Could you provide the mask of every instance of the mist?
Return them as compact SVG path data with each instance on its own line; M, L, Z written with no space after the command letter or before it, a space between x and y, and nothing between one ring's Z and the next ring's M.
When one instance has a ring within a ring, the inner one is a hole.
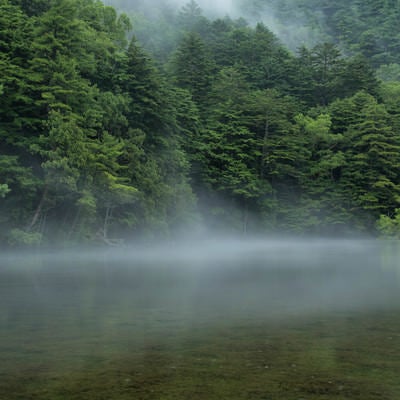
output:
M186 310L189 303L198 309L190 316L194 319L201 308L204 317L215 317L215 309L239 319L251 312L261 319L287 315L306 315L318 312L375 308L395 305L399 298L400 271L397 264L400 249L395 243L366 240L263 238L233 238L214 237L207 239L171 241L157 244L134 246L115 249L106 248L68 252L50 252L46 254L3 254L0 272L4 290L13 298L16 289L24 291L24 296L34 296L28 302L33 305L36 299L49 297L43 304L55 304L60 286L66 291L78 289L81 296L89 289L100 299L107 293L119 302L121 293L130 293L132 305L143 294L149 302L157 304L169 304L179 310L184 302ZM15 285L12 292L7 292L7 283L10 279ZM7 304L3 302L3 311Z
M400 249L397 243L368 240L328 240L276 238L213 238L202 240L161 243L157 245L108 249L102 248L48 253L4 254L0 257L0 355L2 359L0 393L7 393L9 399L26 398L27 393L42 391L37 398L50 399L60 392L87 398L87 392L93 393L93 398L125 398L128 391L136 399L149 390L155 398L161 398L161 393L196 391L207 373L207 385L201 398L209 398L213 383L222 379L228 390L233 391L239 375L241 391L252 390L252 381L241 377L248 371L252 377L262 374L256 386L267 391L270 374L277 373L288 391L297 390L296 382L289 383L290 371L318 376L320 367L323 375L327 360L337 360L336 349L343 345L346 357L353 354L351 344L360 342L358 335L372 336L372 342L393 347L398 331L393 315L397 315L400 302L400 270L398 264ZM359 359L365 352L364 348L351 362L352 372L358 365L365 372L365 365ZM324 388L324 379L314 384ZM15 386L16 380L25 384Z
M217 1L207 0L200 0L196 2L204 12L207 15L217 17L222 17L228 15L232 17L240 17L240 10L235 1L236 0L221 0ZM185 5L189 3L189 1L181 0L169 0L169 3L177 8L183 7Z
M213 19L228 17L235 19L242 18L251 25L255 25L260 22L266 25L281 41L285 45L294 52L302 45L312 46L326 39L320 35L323 30L318 29L325 24L321 13L315 12L313 16L313 27L311 27L309 16L306 16L302 10L293 6L292 17L287 16L283 19L279 17L278 12L271 4L264 4L251 7L244 1L240 0L221 0L217 1L207 0L197 0L196 2L199 6L206 17ZM178 13L181 8L191 2L188 0L149 0L140 5L140 9L144 11L150 18L157 18L158 13L161 6L169 7ZM124 3L123 11L128 12L136 12L137 4L133 1ZM115 6L118 10L118 5L115 0L105 0L105 4Z

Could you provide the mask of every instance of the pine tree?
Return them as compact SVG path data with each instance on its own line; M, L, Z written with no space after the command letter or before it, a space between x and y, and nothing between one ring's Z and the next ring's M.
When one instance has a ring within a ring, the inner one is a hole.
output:
M191 93L194 101L201 111L208 105L208 94L211 88L212 80L212 74L214 70L214 63L212 58L208 53L206 46L200 37L194 33L189 33L183 39L172 61L174 78L178 87L186 89Z

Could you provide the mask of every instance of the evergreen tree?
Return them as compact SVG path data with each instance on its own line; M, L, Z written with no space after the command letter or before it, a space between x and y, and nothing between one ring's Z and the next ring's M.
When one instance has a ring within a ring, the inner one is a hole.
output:
M165 101L162 95L162 82L151 62L149 58L138 45L134 37L130 42L121 70L121 75L117 77L121 89L129 96L130 104L128 118L130 126L141 129L150 134L158 130L163 126L165 118L164 110L165 108Z
M192 33L188 33L185 37L179 47L172 61L174 78L178 87L186 89L191 93L194 101L202 111L207 106L208 94L211 88L212 80L212 74L214 70L214 63L212 58L208 52L204 43L201 39L198 34Z
M347 133L351 138L353 145L347 152L349 168L344 172L344 180L351 185L356 206L366 210L371 210L374 216L378 217L379 213L392 212L397 208L400 200L399 176L398 172L400 164L400 140L397 134L391 129L389 118L384 106L377 104L374 99L370 97L370 101L361 109L361 121L350 126Z

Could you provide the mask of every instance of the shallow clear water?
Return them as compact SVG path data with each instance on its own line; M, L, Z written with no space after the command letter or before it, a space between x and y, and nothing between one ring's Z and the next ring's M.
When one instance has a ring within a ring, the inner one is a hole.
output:
M400 399L399 375L400 371L400 250L396 243L367 241L280 241L276 240L210 241L189 244L171 243L153 248L38 255L4 255L0 260L0 399L259 399Z

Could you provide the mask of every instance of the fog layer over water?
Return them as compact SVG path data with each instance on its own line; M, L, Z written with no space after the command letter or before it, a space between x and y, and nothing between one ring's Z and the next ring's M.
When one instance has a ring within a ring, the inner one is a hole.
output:
M398 306L400 281L399 249L395 243L351 240L313 241L252 239L254 240L212 240L189 243L172 243L146 248L124 248L112 250L83 251L79 253L56 253L44 255L8 255L2 259L0 270L0 322L6 324L10 323L26 312L45 321L47 314L59 309L94 320L107 318L107 314L119 309L122 318L136 318L136 313L144 313L150 309L162 313L174 313L176 317L188 320L196 320L200 313L203 318L214 318L222 315L236 319L251 315L260 319L281 317L337 310L348 310Z

